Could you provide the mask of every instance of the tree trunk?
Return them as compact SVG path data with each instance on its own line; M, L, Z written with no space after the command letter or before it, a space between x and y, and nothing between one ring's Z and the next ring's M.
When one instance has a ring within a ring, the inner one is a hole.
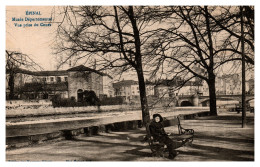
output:
M14 97L14 75L11 71L9 78L8 84L10 92L9 95L9 99L13 99Z
M209 76L208 85L209 89L210 105L210 115L214 115L213 116L217 115L217 111L216 100L216 95L215 80L215 76L216 75L212 74L210 75Z
M142 71L138 71L137 73L138 77L139 85L140 98L142 113L142 117L143 125L147 125L145 124L147 123L149 119L147 119L149 116L149 112L148 103L146 95L146 91L145 82L144 78L143 73Z
M129 18L131 22L133 30L135 42L135 55L136 69L135 67L138 76L139 86L140 97L142 112L142 117L143 125L147 125L146 124L150 119L149 115L149 111L147 99L146 94L146 90L144 77L142 63L141 44L140 40L140 36L138 28L134 15L133 6L129 6Z
M245 91L246 93L245 84L245 59L244 42L244 31L243 22L244 24L243 19L243 8L244 7L240 6L241 18L241 44L242 60L242 101L241 99L242 103L242 128L243 128L247 127L246 122L246 95Z

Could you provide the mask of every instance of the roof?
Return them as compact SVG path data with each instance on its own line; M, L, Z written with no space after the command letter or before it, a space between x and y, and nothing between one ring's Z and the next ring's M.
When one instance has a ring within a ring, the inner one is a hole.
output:
M203 85L202 82L198 81L189 81L185 83L184 86L202 86Z
M114 89L115 88L119 88L124 86L139 85L139 82L138 81L130 80L124 80L114 83L113 84ZM153 82L149 81L145 81L146 86L147 85L151 85L154 86L155 84Z
M138 81L130 80L123 80L115 83L113 83L113 87L116 88L124 87L125 86L138 85Z
M83 65L78 65L80 66L73 67L67 70L68 71L86 71L99 72L95 70L87 67Z
M57 71L59 70L53 71L31 71L19 68L16 68L12 70L16 73L19 73L31 75L38 76L55 76L68 75L68 72L64 70ZM6 72L7 74L10 73L10 70L7 69Z
M17 73L21 73L30 75L34 75L34 72L27 70L19 68L16 68L12 69L13 72ZM11 71L10 69L6 69L6 73L9 74Z
M94 72L102 76L107 76L112 79L113 78L109 75L99 71L83 66L85 65L82 65L78 66L71 68L67 70L63 70L47 71L31 71L19 68L14 69L12 70L16 73L19 73L31 75L38 76L63 76L68 75L68 72L71 71L87 71ZM8 75L10 72L10 70L7 69L6 72Z
M146 85L155 85L155 83L147 80L145 82Z
M102 76L107 76L111 78L111 79L113 78L109 75L102 72L98 71L94 69L92 69L83 65L78 65L80 66L73 67L67 70L67 71L71 72L69 71L87 71L94 72Z
M27 83L23 86L22 91L27 92L31 92L40 91L38 92L45 91L68 91L68 87L67 83L63 82L59 83L54 83L43 85L45 84L39 83Z
M176 86L177 84L178 83L179 83L179 81L177 82L176 80L169 80L165 79L163 80L157 81L159 82L155 85L160 86Z
M239 76L240 75L236 73L234 74L224 74L220 76L218 77L220 78L224 78L222 79L229 78L238 78Z
M33 73L37 76L57 76L68 75L68 72L64 70L60 70L62 71L38 71Z
M199 81L187 81L188 82L184 83L186 81L181 80L168 80L164 79L166 80L162 80L157 83L156 86L160 86L159 87L163 86L167 87L180 86L183 84L184 84L183 87L186 86L202 86L202 83Z

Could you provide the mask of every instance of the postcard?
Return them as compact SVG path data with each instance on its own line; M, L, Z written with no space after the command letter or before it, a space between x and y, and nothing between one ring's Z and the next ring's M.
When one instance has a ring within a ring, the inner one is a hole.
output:
M255 161L255 74L255 41L255 5L237 6L211 5L207 6L163 5L125 6L115 5L107 6L103 5L45 6L16 6L6 5L5 88L5 163L20 162L50 162L135 161L200 162Z

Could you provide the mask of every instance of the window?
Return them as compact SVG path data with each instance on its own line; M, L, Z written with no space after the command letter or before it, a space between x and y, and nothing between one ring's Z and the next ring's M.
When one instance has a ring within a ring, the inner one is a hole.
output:
M68 81L68 77L64 77L65 82L67 82Z
M50 77L50 81L53 82L54 80L54 78L52 77Z
M87 75L85 76L86 82L88 82L90 81L90 75L85 73Z
M57 82L61 82L61 77L58 77L56 78Z

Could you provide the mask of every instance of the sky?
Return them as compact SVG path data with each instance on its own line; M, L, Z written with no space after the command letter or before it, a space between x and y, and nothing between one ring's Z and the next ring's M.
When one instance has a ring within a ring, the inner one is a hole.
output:
M6 9L6 50L13 51L17 51L27 55L31 58L45 70L57 70L57 66L56 55L52 52L54 52L53 48L55 45L55 39L56 31L58 24L58 22L63 18L57 14L56 15L53 13L58 13L58 7L52 6L7 6ZM52 23L51 26L34 26L35 23L39 24L43 22L39 21L28 21L24 18L48 18L52 17L55 23ZM124 80L131 79L138 81L136 75L134 72L130 72L130 73L122 75L121 78L117 77L116 80L121 79L126 79ZM40 15L26 15L26 11L40 11ZM69 68L67 65L62 67L58 70L65 70ZM32 27L24 27L24 24L32 24ZM12 21L13 17L16 20L22 18L22 21ZM22 27L17 27L17 24L22 24Z
M44 6L46 7L38 6L22 6L18 7L12 6L7 6L6 9L6 49L12 51L18 51L29 56L37 63L45 69L43 70L55 70L56 65L55 60L55 56L53 53L52 47L54 44L55 36L55 32L57 27L57 23L52 23L51 26L34 26L35 23L39 24L45 21L28 21L24 18L51 18L54 8L53 6ZM26 11L40 11L40 15L26 15ZM16 23L24 25L25 24L32 24L32 27L19 27L15 26ZM14 17L23 19L23 21L11 21Z
M52 6L7 6L6 9L6 49L10 51L18 51L29 56L38 64L45 70L56 70L57 64L58 63L55 58L54 50L52 49L55 45L55 40L56 30L58 25L57 21L61 20L61 16L54 13L58 11L58 7ZM55 23L51 23L51 26L34 26L35 23L39 24L45 22L39 21L34 21L30 22L25 19L26 18L52 18ZM26 11L40 11L40 15L26 15ZM137 80L134 73L131 75L124 75L123 78L126 79L133 79ZM13 18L20 19L21 17L24 21L12 21ZM23 28L24 24L32 24L32 27L24 27ZM23 27L17 27L16 24L21 24ZM64 66L63 70L65 70L69 67Z

